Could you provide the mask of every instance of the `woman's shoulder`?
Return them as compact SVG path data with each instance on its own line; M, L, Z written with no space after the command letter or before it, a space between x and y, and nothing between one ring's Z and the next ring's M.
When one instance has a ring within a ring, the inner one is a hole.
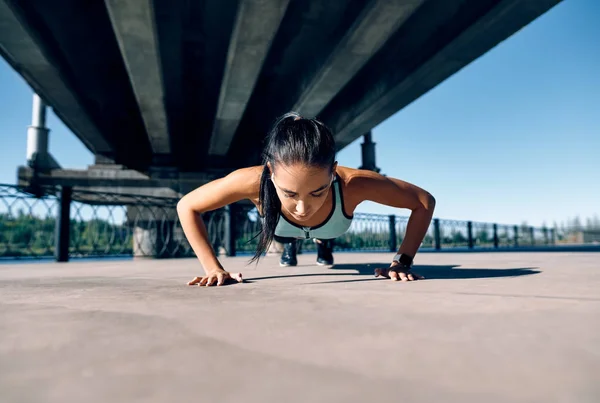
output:
M336 171L340 179L345 200L345 205L350 209L354 208L363 201L368 194L379 191L388 186L389 178L373 171L362 169L358 169L342 166L338 166Z
M378 178L382 176L375 172L367 170L359 169L352 168L343 166L337 166L336 171L344 187L349 189L357 185L358 185L366 179Z
M263 171L264 166L260 165L247 167L239 168L231 172L229 175L233 175L238 177L242 177L248 179L252 179L250 178L257 179L259 182Z
M358 169L342 166L337 166L336 171L339 178L342 191L344 198L344 208L350 215L354 210L363 200L364 181L379 175L374 172L366 170Z
M264 168L264 166L252 166L250 167L240 168L233 171L227 176L232 184L239 187L244 189L246 194L253 195L259 193L261 176Z
M260 198L259 200L261 179L264 169L264 165L259 165L237 169L229 174L232 178L232 183L234 183L238 186L244 189L245 198L251 201L260 212Z

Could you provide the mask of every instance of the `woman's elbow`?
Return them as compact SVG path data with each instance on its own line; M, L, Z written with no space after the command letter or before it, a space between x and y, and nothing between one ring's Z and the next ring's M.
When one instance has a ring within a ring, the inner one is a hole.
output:
M187 198L184 196L177 202L176 209L178 216L181 217L183 213L184 214L190 211L190 207Z
M432 194L428 193L427 193L422 205L425 210L432 213L435 209L436 204L436 200Z

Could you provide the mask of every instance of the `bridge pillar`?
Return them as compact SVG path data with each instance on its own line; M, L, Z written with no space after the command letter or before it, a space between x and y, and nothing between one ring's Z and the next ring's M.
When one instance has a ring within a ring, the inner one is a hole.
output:
M70 230L70 210L72 198L72 188L67 186L61 186L59 200L59 209L55 224L55 260L58 262L67 262L69 258Z
M51 169L60 168L60 167L48 152L48 146L49 130L46 126L46 113L47 107L44 101L36 94L33 94L32 122L27 131L27 147L26 154L27 164L33 169L47 172Z
M42 99L37 94L33 94L32 122L27 131L27 164L33 167L39 164L42 160L46 158L48 151L48 138L49 130L46 126L46 105Z
M127 206L127 220L130 224L132 228L133 254L134 258L139 258L143 257L152 258L166 258L183 256L187 251L185 236L181 228L175 225L177 221L177 213L175 207L142 206Z
M362 152L362 166L358 169L370 170L379 173L381 169L376 166L375 147L376 143L372 142L372 134L370 130L368 133L364 134L364 143L361 144Z

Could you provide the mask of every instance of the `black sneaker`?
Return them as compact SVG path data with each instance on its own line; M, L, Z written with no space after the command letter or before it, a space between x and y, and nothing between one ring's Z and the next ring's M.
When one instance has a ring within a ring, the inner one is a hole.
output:
M296 240L289 243L284 243L284 250L281 257L280 262L280 267L288 267L297 265L296 249L296 244L297 244Z
M317 243L318 252L317 255L317 265L322 266L329 266L333 265L334 261L332 253L333 249L333 241L329 240L330 241L321 241L321 243Z

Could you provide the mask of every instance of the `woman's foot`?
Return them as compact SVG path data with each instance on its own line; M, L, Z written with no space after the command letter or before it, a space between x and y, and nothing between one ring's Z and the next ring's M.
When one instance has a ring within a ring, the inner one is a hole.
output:
M333 265L334 261L332 253L333 249L333 241L326 241L322 240L319 242L317 242L317 265L322 266L328 266Z
M296 253L297 251L296 246L297 242L295 241L288 243L284 243L284 249L280 261L280 266L284 267L297 266L297 261Z

